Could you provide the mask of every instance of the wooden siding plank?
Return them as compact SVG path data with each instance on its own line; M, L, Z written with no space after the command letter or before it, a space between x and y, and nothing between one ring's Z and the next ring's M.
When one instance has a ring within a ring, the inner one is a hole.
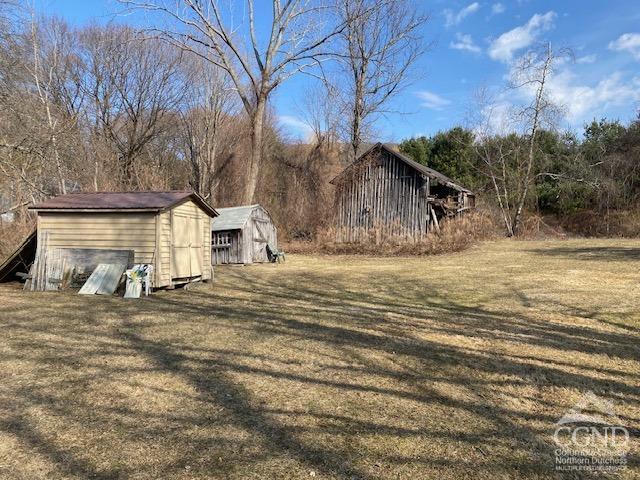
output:
M360 166L345 177L336 186L336 240L342 242L355 242L364 240L371 235L373 230L375 242L391 236L401 237L409 241L418 241L426 234L430 208L427 196L428 185L423 188L425 182L421 174L385 152L380 152L377 157L365 160Z

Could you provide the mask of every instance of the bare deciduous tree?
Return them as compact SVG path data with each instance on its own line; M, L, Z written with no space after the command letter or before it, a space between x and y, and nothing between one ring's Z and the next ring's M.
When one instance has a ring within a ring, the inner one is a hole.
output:
M347 135L350 147L350 158L355 160L365 137L367 130L378 115L384 113L391 98L402 90L407 84L410 69L418 58L424 51L420 29L428 18L419 14L411 2L404 0L338 0L341 20L346 26L340 33L341 45L338 55L341 73L339 82L345 81L348 88L342 90L345 115L348 120Z
M15 32L2 40L2 58L0 62L0 79L3 93L0 97L2 128L0 135L0 173L14 185L15 204L21 206L25 197L33 199L52 194L66 192L74 164L73 159L77 151L77 127L74 116L67 110L68 81L74 56L74 34L61 21L38 19L33 14L28 22L16 19Z
M183 0L179 2L163 0L120 0L126 4L135 8L161 13L175 26L155 29L165 40L182 49L200 56L225 71L231 80L250 121L251 129L251 154L248 164L243 199L246 204L254 199L263 151L263 139L268 100L272 92L280 85L297 73L315 66L329 55L328 44L344 27L322 20L330 14L330 7L321 1L305 0L272 0L270 26L265 46L259 41L255 19L255 0L247 0L248 9L244 35L238 35L233 26L234 1L226 9L220 0Z
M215 193L224 173L234 156L234 150L241 138L244 128L239 128L237 120L238 111L236 98L228 79L219 68L197 58L191 58L187 67L197 70L197 74L192 75L193 81L186 111L181 114L181 133L184 156L190 166L190 186L204 198L214 200Z
M81 35L85 70L82 76L84 91L89 100L86 112L88 117L87 121L93 128L94 134L104 137L117 157L122 183L130 187L136 184L135 162L144 152L148 144L161 134L168 124L165 120L181 107L190 79L185 77L185 70L180 67L181 53L162 42L152 39L143 39L130 27L111 25L105 27L92 27L84 30Z
M68 84L70 57L74 57L71 51L74 39L73 35L64 23L53 19L46 22L37 22L35 16L31 18L31 33L32 63L27 67L32 78L37 98L44 113L43 118L43 126L46 133L46 143L50 146L49 150L54 163L59 193L67 194L67 170L70 163L63 159L63 136L75 129L75 120L65 108L73 103L65 88Z
M481 119L476 125L475 129L478 136L477 153L482 165L482 170L490 179L508 236L517 235L521 226L523 212L531 186L536 175L537 144L539 131L543 128L554 130L560 109L550 98L548 91L548 85L555 66L560 59L571 54L568 50L555 51L548 42L536 49L528 52L515 62L511 69L511 77L508 86L509 90L518 90L531 100L522 106L507 111L505 107L487 99L485 94L481 95L480 107L479 111ZM526 144L525 149L517 135L500 136L494 130L496 118L507 117L508 129L519 128L523 133Z
M528 146L525 160L520 170L522 174L513 217L511 233L516 236L521 224L523 210L533 177L536 148L537 134L543 124L550 128L555 128L556 122L559 112L559 108L550 98L548 92L548 83L558 60L571 54L566 48L555 52L549 41L535 50L531 51L526 54L517 62L512 71L511 88L518 89L529 89L533 95L532 101L518 112L518 119L524 126L526 132Z
M314 95L305 94L299 109L304 124L310 128L313 136L312 141L320 146L325 144L330 150L338 146L342 116L340 101L340 92L332 85L328 82L324 81L319 81L317 85L313 89Z

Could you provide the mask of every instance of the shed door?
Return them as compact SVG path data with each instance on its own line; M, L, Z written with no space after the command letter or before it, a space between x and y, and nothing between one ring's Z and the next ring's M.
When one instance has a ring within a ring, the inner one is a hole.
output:
M253 262L267 262L266 247L268 242L268 238L264 231L266 227L262 223L260 219L254 219L254 227L253 250Z
M198 276L202 275L203 245L203 228L200 216L191 219L191 228L189 229L190 235L190 260L191 276Z
M190 216L180 213L174 213L172 216L172 273L173 278L184 278L198 276L202 274L203 243L202 232L202 223L200 218L196 216Z

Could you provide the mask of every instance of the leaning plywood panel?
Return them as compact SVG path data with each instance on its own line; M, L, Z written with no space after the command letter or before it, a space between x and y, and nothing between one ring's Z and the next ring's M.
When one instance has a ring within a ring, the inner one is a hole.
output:
M100 264L121 264L127 266L132 265L134 261L134 250L104 249L68 248L54 249L58 250L61 257L69 268L75 269L76 273L92 272Z
M104 277L98 288L96 292L99 295L111 295L115 292L119 285L127 265L119 264L108 264Z
M108 266L107 264L100 264L93 272L82 287L79 292L79 294L88 295L92 295L96 293L100 287L101 284L104 279L107 272Z

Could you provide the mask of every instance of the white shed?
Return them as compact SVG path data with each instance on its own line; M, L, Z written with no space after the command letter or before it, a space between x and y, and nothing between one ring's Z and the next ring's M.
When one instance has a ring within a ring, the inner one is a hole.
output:
M217 209L219 216L213 219L212 226L212 264L244 264L268 262L267 244L273 249L277 249L277 230L270 215L266 209L258 204L253 205Z

